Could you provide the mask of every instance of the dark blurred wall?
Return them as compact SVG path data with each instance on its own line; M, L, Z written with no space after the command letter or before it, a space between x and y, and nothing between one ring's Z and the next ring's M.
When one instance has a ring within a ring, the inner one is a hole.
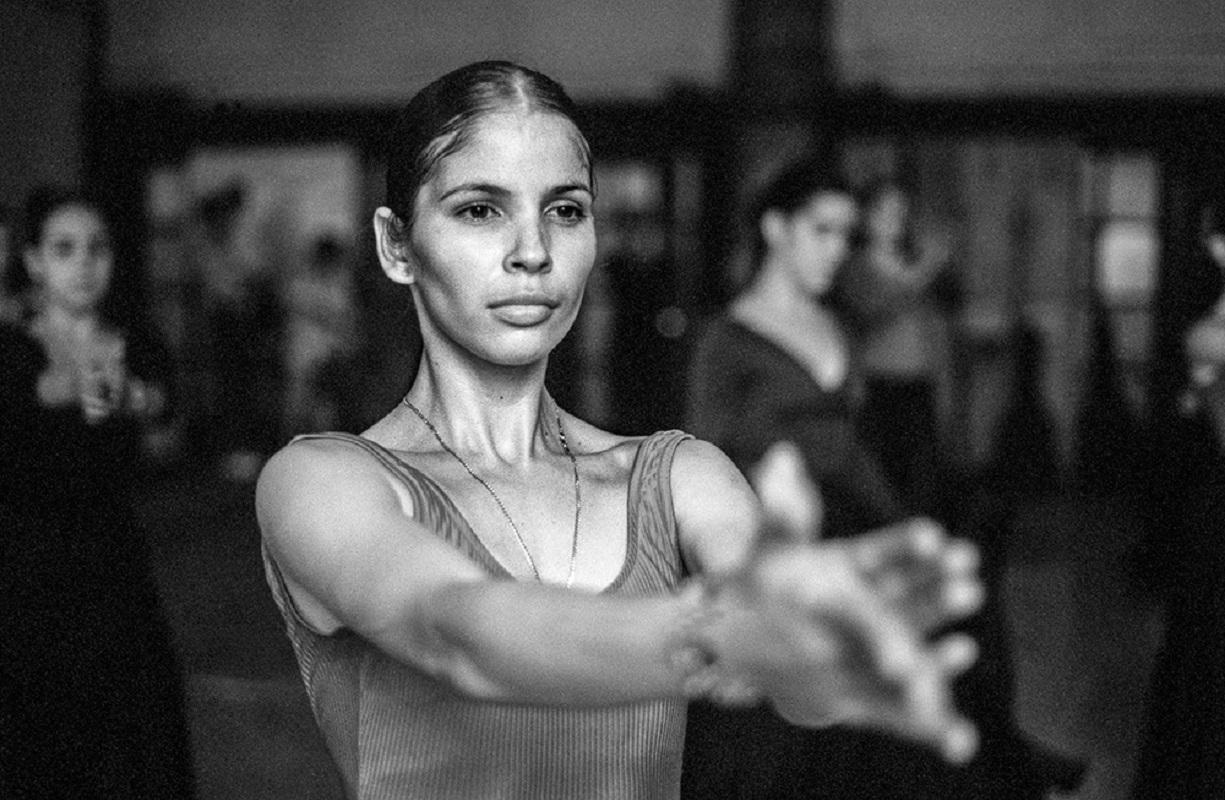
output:
M81 176L83 151L82 127L90 61L89 3L81 2L49 2L34 0L5 0L0 3L0 195L0 203L17 205L34 184L49 181L74 182Z
M838 0L833 46L841 84L851 87L879 85L901 95L985 96L1058 94L1093 95L1193 93L1217 94L1225 90L1225 3L1213 0L924 0Z
M203 101L234 100L304 104L396 102L444 71L481 58L511 58L544 71L563 82L579 100L649 96L674 82L719 85L726 69L726 0L608 0L598 3L554 3L535 0L348 0L342 3L314 0L292 3L263 3L252 0L116 0L110 3L110 71L116 84L128 88L174 86Z
M720 87L732 78L733 25L740 9L774 3L748 0L610 0L600 3L559 4L534 0L353 0L343 3L312 0L290 4L229 0L114 0L106 5L110 19L108 75L115 85L129 89L177 87L200 99L306 104L391 102L445 70L479 57L498 56L521 60L560 78L580 100L652 96L674 82ZM833 76L845 88L877 85L902 95L982 96L1059 94L1214 93L1225 90L1225 4L1215 0L922 0L841 0L824 4ZM784 26L791 19L785 14L768 16Z

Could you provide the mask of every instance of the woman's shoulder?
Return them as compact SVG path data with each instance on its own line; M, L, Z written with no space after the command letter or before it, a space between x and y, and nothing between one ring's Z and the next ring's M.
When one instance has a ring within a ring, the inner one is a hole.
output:
M746 362L753 363L762 349L767 349L771 346L742 321L730 310L718 312L699 322L696 327L692 359L692 366L696 369L713 369L720 372Z
M355 434L330 432L298 436L283 446L268 459L261 472L257 487L257 497L273 492L280 494L287 492L296 495L315 493L330 493L341 489L349 491L386 471L386 465L391 459L391 454L373 442Z
M694 440L692 436L681 430L665 429L639 435L624 435L605 430L594 424L572 417L565 425L567 439L574 453L585 461L588 470L593 469L603 474L604 479L626 481L636 467L642 467L646 461L663 457L669 457Z
M361 528L360 521L412 517L416 512L418 495L407 484L420 486L420 482L407 481L402 477L412 470L388 450L360 436L346 433L326 433L296 437L271 456L261 469L255 488L255 508L261 531L266 540L282 543L312 539L318 542L330 542Z
M576 455L600 462L608 469L628 473L632 466L638 449L649 436L620 434L605 429L596 424L568 414L563 424L567 444Z

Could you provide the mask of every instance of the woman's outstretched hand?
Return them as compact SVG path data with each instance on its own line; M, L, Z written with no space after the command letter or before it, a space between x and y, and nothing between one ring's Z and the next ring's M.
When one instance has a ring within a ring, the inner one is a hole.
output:
M771 702L780 715L797 725L822 726L845 723L880 729L937 747L951 761L969 760L976 748L975 728L954 708L950 683L975 660L976 648L971 638L956 634L932 638L929 632L978 608L982 591L962 547L926 524L914 524L876 533L865 539L812 544L768 543L747 569L717 587L714 597L714 622L705 628L710 640L702 643L719 657L719 671L738 685L751 685Z
M751 685L767 698L783 717L796 724L819 726L844 723L876 728L937 747L950 761L966 761L974 754L977 741L974 726L954 708L951 684L977 657L974 640L961 634L937 635L942 628L976 611L983 600L976 549L966 542L949 537L936 523L918 518L853 538L813 543L812 532L793 529L796 523L820 518L819 510L804 511L803 502L819 502L819 492L789 460L791 454L783 447L755 477L766 510L768 532L749 566L720 583L713 593L714 614L707 647L719 656L718 670L732 686Z

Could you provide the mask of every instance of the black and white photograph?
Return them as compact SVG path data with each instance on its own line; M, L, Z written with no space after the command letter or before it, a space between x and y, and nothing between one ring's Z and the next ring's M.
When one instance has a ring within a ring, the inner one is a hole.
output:
M1225 800L1225 3L1209 0L616 0L562 4L528 0L209 0L0 0L0 798L16 800Z

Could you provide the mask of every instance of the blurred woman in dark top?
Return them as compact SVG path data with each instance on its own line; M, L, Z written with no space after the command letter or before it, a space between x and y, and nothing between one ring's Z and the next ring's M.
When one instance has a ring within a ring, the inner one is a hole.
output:
M725 312L708 321L696 345L689 375L687 430L718 445L750 476L781 443L797 454L819 488L823 509L822 539L849 537L928 508L897 486L858 427L862 388L854 346L843 320L847 310L832 299L840 270L848 258L861 215L851 188L818 160L788 166L765 187L752 211L755 239L752 276ZM973 668L958 680L968 689L961 698L984 734L981 755L965 767L954 767L894 738L864 730L803 731L787 725L765 707L742 711L692 704L686 741L684 794L685 798L748 798L963 799L1043 798L1051 785L1069 786L1079 778L1078 770L1026 742L1013 725L1011 675L996 614L971 621L984 645L983 669Z
M0 797L175 798L192 796L192 785L181 681L168 627L162 615L144 540L131 505L131 482L140 458L140 425L167 412L170 363L164 350L141 328L125 326L111 311L112 274L116 267L108 226L100 204L82 193L47 188L31 195L26 211L22 263L29 282L18 322L0 326L0 414L0 450L5 454L0 471L0 581L4 646L0 664Z
M874 454L857 438L852 413L859 389L852 366L851 344L840 316L825 300L846 257L860 216L849 186L818 163L805 162L786 170L763 192L751 217L758 222L751 280L724 313L709 320L696 346L690 370L687 427L696 435L718 443L744 471L759 461L771 444L784 440L794 442L802 455L809 474L818 482L825 501L824 537L845 535L903 517L903 504Z

